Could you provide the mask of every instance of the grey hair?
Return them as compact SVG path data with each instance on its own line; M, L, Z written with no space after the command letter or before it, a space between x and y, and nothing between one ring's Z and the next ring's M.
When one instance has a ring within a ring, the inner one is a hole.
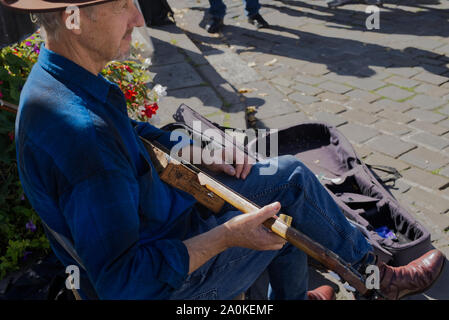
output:
M39 25L44 31L42 35L45 38L49 37L55 40L58 40L60 29L64 26L64 22L61 19L61 13L65 10L61 10L57 11L39 13L35 13L31 14L31 20L35 23ZM95 6L88 6L79 9L84 11L90 19L95 20Z

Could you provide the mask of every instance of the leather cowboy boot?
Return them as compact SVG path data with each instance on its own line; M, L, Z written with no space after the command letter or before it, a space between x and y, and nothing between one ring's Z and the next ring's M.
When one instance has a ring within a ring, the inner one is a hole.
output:
M439 250L434 249L428 252L419 258L411 262L405 266L395 267L389 266L382 262L375 264L379 267L380 281L380 291L387 299L396 300L412 294L417 294L425 291L433 285L442 271L446 258Z
M325 285L312 290L307 292L307 296L308 300L335 300L336 296L334 291L332 287Z

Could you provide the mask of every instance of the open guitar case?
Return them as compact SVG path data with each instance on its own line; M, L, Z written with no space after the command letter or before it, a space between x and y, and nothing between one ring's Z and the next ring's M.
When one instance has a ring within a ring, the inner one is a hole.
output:
M380 259L390 265L397 266L404 265L417 258L426 252L431 248L430 233L405 209L399 203L381 182L379 178L357 155L348 139L338 130L334 126L321 122L307 122L277 131L278 155L293 155L303 162L317 177L322 184L339 206L350 223L361 231L372 246ZM173 116L176 122L166 125L161 129L171 131L181 129L188 132L194 140L202 137L201 141L206 141L210 138L204 136L206 129L218 129L223 138L235 142L224 130L233 128L226 128L211 122L187 106L182 104ZM265 135L246 142L243 147L244 151L253 154L257 151L258 142L266 143L266 150L270 150L270 130ZM194 126L195 121L201 122L201 127L198 131L198 125Z

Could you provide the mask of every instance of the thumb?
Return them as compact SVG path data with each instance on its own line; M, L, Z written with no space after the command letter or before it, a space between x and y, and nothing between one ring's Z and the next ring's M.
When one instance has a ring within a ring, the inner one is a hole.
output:
M274 202L274 203L267 205L260 209L257 215L257 219L261 221L259 222L262 223L266 221L268 219L272 217L278 213L281 207L281 204L278 202Z

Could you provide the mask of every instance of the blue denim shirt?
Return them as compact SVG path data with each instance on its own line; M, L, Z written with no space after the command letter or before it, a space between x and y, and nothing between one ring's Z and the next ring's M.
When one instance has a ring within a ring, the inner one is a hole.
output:
M87 274L100 298L111 299L164 299L175 289L179 287L187 276L189 265L189 258L187 250L181 239L187 225L182 219L187 220L195 201L190 195L169 186L160 180L138 135L157 141L169 148L177 142L170 141L170 134L149 124L130 120L127 114L125 98L118 86L108 81L100 75L96 76L69 60L43 47L38 62L34 67L22 91L18 116L16 122L16 142L19 174L25 193L36 211L49 227L73 241L76 250L87 270ZM52 247L59 259L66 265L77 264L55 241L51 241ZM175 222L179 227L174 233L171 227Z

